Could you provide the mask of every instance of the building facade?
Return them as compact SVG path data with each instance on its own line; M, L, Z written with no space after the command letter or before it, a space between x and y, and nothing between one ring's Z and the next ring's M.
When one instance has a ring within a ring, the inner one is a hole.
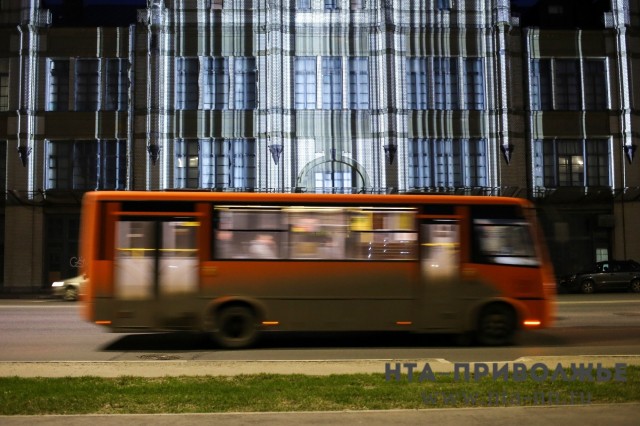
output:
M640 84L634 84L633 71L640 69L640 0L598 1L595 15L575 19L577 0L541 0L534 2L483 0L150 0L120 8L116 17L80 1L0 0L0 189L5 195L0 212L2 292L45 289L55 279L73 276L82 260L76 255L81 193L90 190L173 190L381 193L406 192L506 195L529 198L538 205L558 274L571 272L602 258L640 258L640 243L633 218L640 214L640 165L634 155L640 132Z

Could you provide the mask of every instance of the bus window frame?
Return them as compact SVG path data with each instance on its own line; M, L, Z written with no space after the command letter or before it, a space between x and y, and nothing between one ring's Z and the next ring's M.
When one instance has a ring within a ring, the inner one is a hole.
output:
M210 256L208 260L217 261L246 261L263 260L258 257L245 256L231 257L218 257L216 250L219 230L228 230L220 227L222 211L256 212L265 211L275 211L283 218L280 224L282 229L269 229L257 228L253 230L242 229L241 232L272 233L281 233L287 237L282 239L288 246L291 242L292 229L291 231L290 215L301 212L338 213L344 214L346 231L345 238L345 256L341 258L322 257L306 258L293 255L289 246L276 257L264 259L270 261L347 261L366 262L370 261L413 262L418 261L419 251L419 232L417 225L416 217L420 212L420 206L411 204L403 206L370 204L365 206L339 203L327 205L307 204L277 204L271 205L243 204L218 204L212 203ZM376 234L415 234L411 247L412 254L405 258L368 258L364 256L346 256L349 234L357 232ZM362 231L352 230L350 218L357 213L366 213L372 215L378 213L405 213L411 215L411 228L374 228Z

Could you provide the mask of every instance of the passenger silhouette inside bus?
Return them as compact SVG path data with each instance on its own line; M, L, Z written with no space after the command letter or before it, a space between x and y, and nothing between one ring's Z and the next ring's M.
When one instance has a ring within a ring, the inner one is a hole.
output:
M263 259L268 259L277 258L277 251L273 236L266 234L259 234L255 239L251 241L249 252L252 257Z

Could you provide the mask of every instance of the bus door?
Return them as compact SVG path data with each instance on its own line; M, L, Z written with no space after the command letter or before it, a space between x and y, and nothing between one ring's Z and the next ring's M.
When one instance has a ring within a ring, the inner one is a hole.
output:
M199 288L198 228L199 223L195 217L122 217L116 224L114 267L114 294L119 303L120 308L127 306L132 309L137 306L137 310L129 313L131 320L127 326L151 326L150 322L155 321L160 315L169 317L173 315L172 310L184 312L184 307L177 303L176 297L193 295Z
M455 326L458 309L456 302L456 296L460 286L460 220L455 217L430 217L420 219L420 275L415 319L417 329L432 330L441 330Z

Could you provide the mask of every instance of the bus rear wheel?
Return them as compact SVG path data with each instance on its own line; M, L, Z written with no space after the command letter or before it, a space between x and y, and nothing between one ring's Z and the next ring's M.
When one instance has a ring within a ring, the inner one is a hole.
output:
M506 345L512 343L513 338L516 330L516 323L515 314L512 308L503 304L492 304L483 309L479 317L477 333L477 340L481 345L492 346Z
M258 330L256 324L256 317L254 313L250 308L243 306L230 306L222 309L217 318L217 329L213 334L214 339L223 347L233 349L247 347L254 343L258 334Z

